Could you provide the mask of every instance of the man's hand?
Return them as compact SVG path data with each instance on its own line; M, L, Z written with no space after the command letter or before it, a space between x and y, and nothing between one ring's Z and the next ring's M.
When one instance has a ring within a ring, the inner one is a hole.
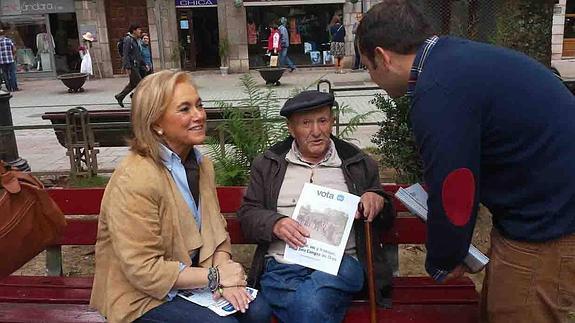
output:
M447 276L443 282L447 282L454 279L460 278L467 272L469 272L469 270L467 266L463 264L461 264L454 268Z
M375 217L380 213L384 206L385 200L383 197L378 194L371 192L365 192L361 197L359 204L358 209L354 218L359 219L364 218L368 222L372 222Z
M277 221L274 225L273 229L273 233L280 239L286 242L291 248L296 249L302 247L306 244L306 237L309 237L309 231L304 227L294 220L288 217L286 217Z

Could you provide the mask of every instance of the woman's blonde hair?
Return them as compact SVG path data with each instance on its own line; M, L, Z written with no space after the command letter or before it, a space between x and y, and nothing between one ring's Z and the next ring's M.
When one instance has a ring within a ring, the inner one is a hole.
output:
M142 156L151 158L160 167L162 163L159 153L159 145L162 141L161 136L157 134L153 127L163 115L172 99L177 84L185 82L189 83L193 85L191 73L180 71L165 70L150 75L144 78L139 84L136 89L132 100L131 115L131 120L134 137L130 142L130 150Z

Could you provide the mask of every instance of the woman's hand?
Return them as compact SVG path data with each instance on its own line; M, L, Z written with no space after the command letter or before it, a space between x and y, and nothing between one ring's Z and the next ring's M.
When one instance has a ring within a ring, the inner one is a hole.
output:
M224 263L217 266L220 276L220 283L223 287L238 286L246 286L247 282L246 281L247 277L241 264L235 262L229 259L228 261Z
M253 299L251 295L247 291L245 286L241 286L237 287L224 287L220 289L220 292L216 291L214 294L214 299L218 299L222 297L232 304L235 309L243 313L249 308L249 304Z

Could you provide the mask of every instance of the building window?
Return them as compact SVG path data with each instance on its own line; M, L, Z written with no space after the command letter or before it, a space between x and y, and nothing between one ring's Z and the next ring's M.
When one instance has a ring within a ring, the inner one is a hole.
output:
M288 54L292 61L298 66L329 65L333 64L329 50L330 45L329 24L334 15L342 16L343 4L314 4L310 5L280 6L251 6L246 8L247 17L246 28L250 65L252 69L269 65L269 56L266 55L268 46L268 38L270 34L270 27L280 24L281 17L286 17L290 44Z
M564 30L563 53L564 57L575 57L575 0L568 0L566 6L566 10Z

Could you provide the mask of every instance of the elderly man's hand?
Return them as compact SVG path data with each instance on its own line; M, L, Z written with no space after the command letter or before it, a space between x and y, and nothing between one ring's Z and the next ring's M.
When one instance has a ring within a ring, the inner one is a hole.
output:
M380 213L384 206L385 200L383 197L378 194L371 192L365 192L361 197L357 212L356 213L355 218L358 219L364 218L368 222L372 222L375 217Z
M288 217L286 217L281 219L276 222L273 228L273 233L280 239L286 242L291 248L296 249L302 247L306 244L306 237L309 237L309 231L304 227L294 220Z

